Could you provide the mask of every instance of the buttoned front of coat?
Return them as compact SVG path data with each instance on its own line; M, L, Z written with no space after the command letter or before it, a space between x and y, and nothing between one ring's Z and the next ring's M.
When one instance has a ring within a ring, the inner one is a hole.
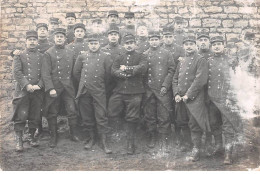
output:
M42 77L43 75L43 79L45 86L45 91L48 91L52 89L58 90L56 89L63 89L65 88L71 96L75 97L74 90L71 77L72 77L73 62L74 58L74 52L71 50L63 46L63 47L58 46L54 46L50 48L50 49L46 51L45 56Z
M74 26L68 26L67 28L66 35L66 39L67 37L66 42L68 44L69 44L73 42L75 37L74 32Z
M178 46L183 47L183 42L185 35L184 31L178 32L176 31L174 34L175 42Z
M88 51L88 43L83 39L75 39L74 42L73 42L66 46L71 50L74 51L75 55L74 57L77 58L78 56L81 52L82 51Z
M125 50L122 46L118 44L114 45L113 44L109 44L107 45L101 49L102 51L110 54L113 61L116 57L117 57L125 52Z
M213 54L209 49L207 50L202 50L204 51L200 50L198 53L198 55L201 56L207 60L208 60L210 59L208 58L213 56Z
M112 67L112 75L116 77L117 84L114 90L114 92L122 94L135 94L144 93L145 91L143 82L144 78L144 74L146 73L147 69L147 61L144 54L139 53L135 51L131 51L133 52L126 52L123 54L118 56L114 61ZM120 70L121 65L127 66L128 70L124 71Z
M137 52L143 53L149 49L150 45L148 41L148 38L146 37L139 37L137 40L136 44L137 46Z
M164 43L163 48L171 52L173 56L175 63L176 67L179 62L179 58L181 57L184 57L185 53L184 54L184 49L175 43L171 45L165 45Z
M38 85L42 88L43 87L43 83L41 75L41 74L43 55L35 49L26 49L26 50L21 53L21 54L14 57L13 66L13 74L14 78L17 82L16 83L16 87L14 95L14 98L20 98L27 94L27 92L25 88L28 84L34 85Z
M46 39L42 40L38 40L37 50L41 53L42 53L42 54L46 52L44 51L46 51L53 46L54 46L54 44L50 42Z

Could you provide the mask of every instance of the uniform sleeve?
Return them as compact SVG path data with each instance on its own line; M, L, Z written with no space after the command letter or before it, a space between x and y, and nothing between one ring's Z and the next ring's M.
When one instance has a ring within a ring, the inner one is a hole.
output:
M148 67L147 62L147 60L145 55L143 54L140 55L140 60L139 64L133 67L133 76L141 74L145 74L145 73L147 70L147 65Z
M44 83L45 89L45 91L50 91L48 90L54 89L54 87L51 75L51 66L52 68L51 58L49 54L47 53L44 54L43 62L42 71L41 70L42 78Z
M112 75L116 77L126 79L127 77L127 73L126 73L121 70L120 69L120 62L122 61L120 61L122 57L122 55L118 55L120 56L116 57L112 65L111 72Z
M172 84L172 88L174 96L175 96L179 93L178 84L178 80L180 65L180 64L179 62L176 68L176 70L173 77Z
M106 86L109 84L111 77L112 79L111 75L112 77L111 73L111 69L113 62L112 57L111 59L111 55L107 55L104 62L105 76L105 82Z
M45 87L44 86L42 75L41 75L40 79L37 85L41 88ZM41 69L42 71L43 63L44 56L41 54L41 60L40 58L41 63L40 61Z
M162 85L162 87L166 87L167 89L168 90L169 90L172 84L173 77L175 72L175 68L176 70L174 59L170 53L168 55L168 64L167 62L168 66L168 71L167 76L166 76Z
M21 60L20 56L14 56L13 67L13 74L14 78L20 85L22 90L29 84L30 84L29 82L23 73L22 69L22 67L23 69Z
M186 94L191 100L195 99L195 98L199 92L203 89L204 85L206 85L208 78L208 64L206 59L202 58L201 57L198 61L197 65L197 69L194 81L193 82L189 89L188 89Z
M73 72L73 76L79 83L81 76L81 72L83 67L83 63L82 58L83 60L83 55L79 55L77 59L76 60L75 64L74 65Z

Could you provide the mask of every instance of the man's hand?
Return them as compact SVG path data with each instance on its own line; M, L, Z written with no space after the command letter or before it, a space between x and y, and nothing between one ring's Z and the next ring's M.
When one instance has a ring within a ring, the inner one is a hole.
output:
M13 55L18 56L22 53L21 52L20 50L14 50L13 53Z
M31 93L34 92L33 86L30 84L29 84L26 86L26 90Z
M179 96L181 95L176 95L175 98L175 100L177 103L181 101L183 99Z
M31 87L35 90L40 90L41 88L40 89L39 85L34 85Z
M53 90L50 90L50 96L53 97L57 97L57 94L55 89L51 89Z
M120 70L125 71L126 70L126 66L124 65L120 65Z
M188 98L187 94L186 96L185 94L182 98L184 102L187 102Z
M162 87L160 91L160 95L163 96L167 93L167 91L166 87Z

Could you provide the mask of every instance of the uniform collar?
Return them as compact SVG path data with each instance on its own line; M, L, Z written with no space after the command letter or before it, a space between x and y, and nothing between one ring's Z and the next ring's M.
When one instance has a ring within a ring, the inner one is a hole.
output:
M109 42L109 46L110 48L114 48L118 46L120 44L116 43L113 43Z
M156 51L160 50L160 46L159 46L156 48L150 47L151 52L152 51Z
M126 25L126 28L129 29L135 29L135 25Z
M215 58L216 57L220 57L224 55L224 53L214 53Z
M209 53L211 51L208 49L200 49L199 52L200 53L204 54L205 53Z
M39 39L38 42L40 44L47 43L48 42L47 38L43 39Z
M85 40L82 38L75 38L75 42L80 43L81 43Z
M74 25L68 25L67 28L69 30L73 29L74 27Z
M36 52L37 49L35 48L27 48L27 50L26 48L27 52Z
M55 45L55 48L58 49L64 49L65 47L65 45Z

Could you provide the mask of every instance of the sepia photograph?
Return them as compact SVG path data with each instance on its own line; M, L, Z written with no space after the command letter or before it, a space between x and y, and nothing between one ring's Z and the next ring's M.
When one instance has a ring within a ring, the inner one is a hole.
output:
M0 171L216 171L260 171L260 0L1 0L0 47Z

